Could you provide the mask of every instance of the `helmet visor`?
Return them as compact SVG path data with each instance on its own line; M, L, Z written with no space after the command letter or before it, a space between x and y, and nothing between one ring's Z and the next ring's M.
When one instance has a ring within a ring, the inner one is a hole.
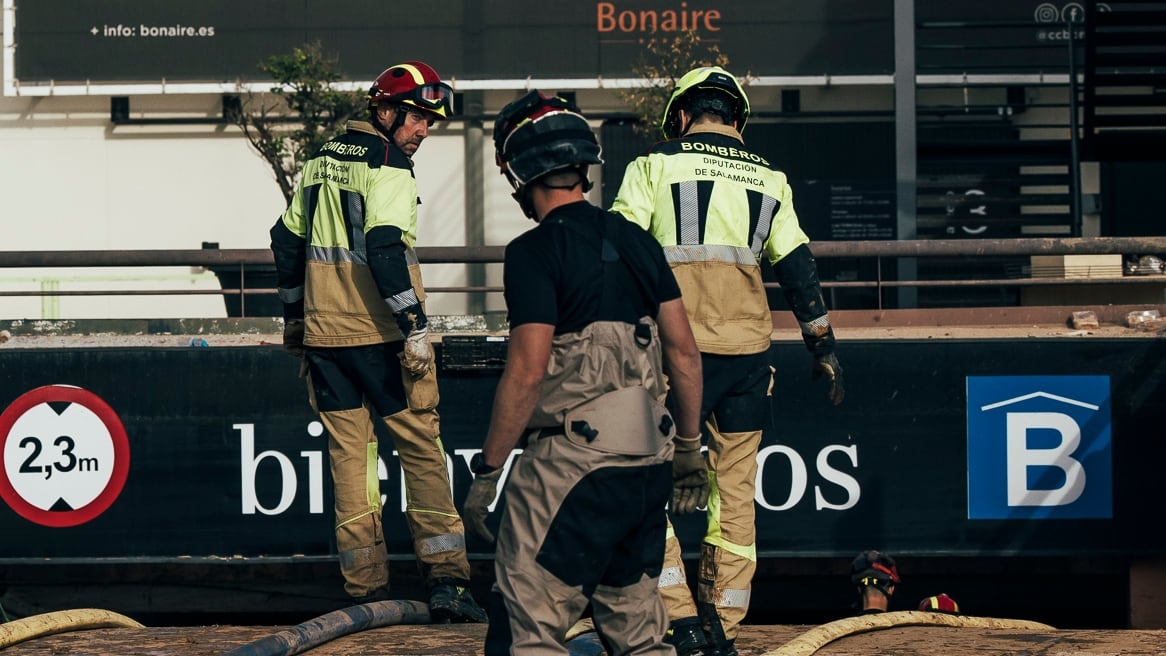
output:
M423 109L431 111L442 117L446 117L453 113L453 92L451 87L445 83L438 82L421 85L412 90L403 100Z

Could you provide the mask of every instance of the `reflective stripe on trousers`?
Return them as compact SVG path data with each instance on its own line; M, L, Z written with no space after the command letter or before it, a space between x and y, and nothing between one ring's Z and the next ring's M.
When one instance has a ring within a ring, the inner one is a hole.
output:
M666 603L670 620L697 616L696 601L715 604L727 638L734 639L748 609L752 579L756 570L756 539L754 493L757 468L756 455L762 431L742 433L720 433L710 426L705 426L710 435L708 454L712 487L707 515L708 523L702 546L695 600L687 582L660 588L660 593ZM683 570L680 543L670 535L665 548L665 570Z
M335 493L336 537L346 592L352 596L362 596L388 584L387 556L381 514L379 478L377 474L378 445L368 411L364 407L353 410L325 412L319 414L329 434L329 458ZM470 574L462 522L453 503L444 451L437 433L438 418L435 411L419 413L406 410L384 419L392 436L404 473L406 504L406 521L412 537L415 554L427 579L442 577L469 580Z
M439 418L436 410L415 412L407 409L384 418L398 453L404 477L406 507L405 516L413 541L414 549L426 579L445 578L470 580L470 569L466 552L463 523L453 503L445 452L439 434Z

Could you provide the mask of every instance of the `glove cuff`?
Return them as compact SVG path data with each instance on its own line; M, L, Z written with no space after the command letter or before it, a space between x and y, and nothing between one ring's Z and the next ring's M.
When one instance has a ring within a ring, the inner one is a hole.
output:
M415 303L393 312L398 326L404 336L407 337L418 331L426 329L428 324L427 317L420 303Z
M700 435L692 437L683 437L678 434L673 439L675 446L675 450L678 452L686 452L699 451L701 447L701 439Z
M835 349L836 339L832 327L829 322L828 315L824 315L814 322L820 325L825 324L825 332L819 332L807 328L807 324L803 324L802 329L802 338L807 349L816 357L832 354Z
M501 467L494 467L487 465L481 452L472 455L469 465L471 472L477 477L488 477L493 473L501 471Z

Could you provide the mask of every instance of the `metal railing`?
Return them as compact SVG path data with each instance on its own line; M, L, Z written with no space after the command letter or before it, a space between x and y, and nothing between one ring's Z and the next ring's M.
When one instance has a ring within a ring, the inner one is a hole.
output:
M822 276L822 287L828 291L860 289L871 291L870 306L883 308L884 292L907 287L922 289L1015 288L1049 286L1166 284L1166 275L1122 275L1109 266L1103 271L1077 270L1067 263L1065 271L1049 273L1025 264L1032 256L1119 255L1166 255L1166 237L1043 238L878 241L822 241L811 244L820 265L834 261L863 262L851 269L866 275ZM271 252L266 249L193 249L189 250L0 251L0 270L13 268L200 267L216 272L221 279L238 275L238 284L223 284L220 289L46 289L31 291L0 290L0 297L195 295L200 294L246 297L276 293L271 281L274 268ZM503 262L504 246L417 247L418 258L425 264L452 264L483 265ZM930 259L947 263L936 276L934 266L928 274L912 280L895 280L886 274L898 270L893 261L901 258ZM492 294L502 292L502 286L484 285L429 286L428 293ZM985 261L995 262L995 273L986 276L975 264ZM956 300L953 305L968 306Z

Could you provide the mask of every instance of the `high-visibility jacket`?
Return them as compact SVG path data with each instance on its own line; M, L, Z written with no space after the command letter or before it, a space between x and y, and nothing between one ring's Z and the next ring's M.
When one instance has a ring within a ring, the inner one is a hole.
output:
M715 354L738 355L762 352L769 348L773 326L759 264L761 256L776 264L789 255L810 242L798 222L787 177L763 157L747 149L740 134L729 125L703 123L692 127L684 137L659 143L649 153L629 163L612 209L645 228L661 243L682 290L684 302L700 351ZM800 321L811 321L826 314L824 304L805 313L794 309ZM813 289L821 297L814 272Z
M425 294L414 249L418 199L411 159L366 121L349 121L344 132L326 143L305 166L295 196L271 232L280 296L285 304L285 319L304 319L305 345L320 347L356 346L401 340L411 329L425 327L423 304Z

